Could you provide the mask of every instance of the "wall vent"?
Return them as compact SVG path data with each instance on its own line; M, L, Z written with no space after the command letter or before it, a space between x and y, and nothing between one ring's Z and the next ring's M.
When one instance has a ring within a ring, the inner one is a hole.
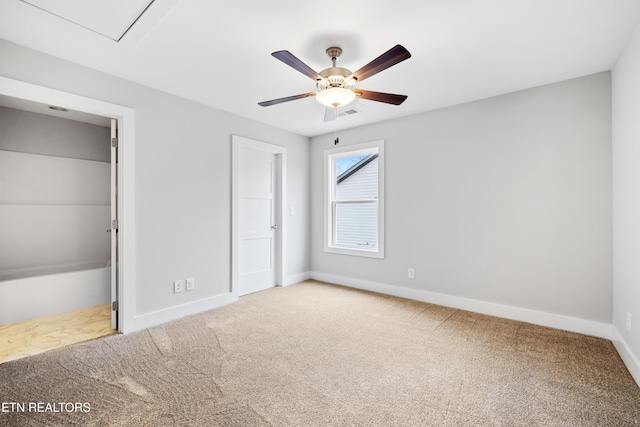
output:
M343 117L360 113L360 110L354 109L356 108L352 108L347 110L341 111L338 112L338 117Z

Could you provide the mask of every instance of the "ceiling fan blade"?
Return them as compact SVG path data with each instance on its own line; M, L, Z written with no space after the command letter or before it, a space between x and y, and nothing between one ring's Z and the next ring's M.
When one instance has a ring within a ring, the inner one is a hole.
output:
M282 51L273 52L271 55L305 75L309 77L315 81L322 80L324 78L304 63L299 59L288 51L284 50Z
M407 99L407 95L401 95L386 93L377 92L364 90L359 90L357 89L353 91L356 93L357 98L365 99L375 101L396 105L400 105Z
M324 119L324 123L325 122L333 121L337 119L337 107L327 107L325 111Z
M260 102L257 104L264 107L291 101L299 99L305 98L316 95L316 92L308 92L310 93L306 93L292 96Z
M359 82L378 73L411 57L411 55L407 49L400 45L397 45L392 48L375 59L355 72L345 80L347 81L351 78L355 77L358 82Z

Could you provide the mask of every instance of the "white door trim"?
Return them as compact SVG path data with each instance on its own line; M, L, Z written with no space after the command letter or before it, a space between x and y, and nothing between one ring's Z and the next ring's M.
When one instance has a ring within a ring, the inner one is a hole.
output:
M238 297L239 267L239 230L238 226L239 204L239 193L238 180L239 176L238 153L239 148L246 148L276 154L277 163L276 167L278 200L276 202L276 222L279 227L279 231L276 235L276 286L285 286L284 281L286 277L287 231L286 215L287 197L286 187L287 173L287 148L280 146L266 143L236 135L232 135L232 241L231 292L236 299Z
M118 298L119 304L118 319L119 331L125 333L134 331L134 322L136 302L135 297L135 175L134 143L135 139L134 125L135 113L133 109L73 94L20 81L0 76L0 94L46 104L59 106L70 109L111 118L118 120L119 143L118 158L118 192L119 204L118 208L119 228L118 236L119 256L119 280Z
M110 223L108 226L110 230L111 278L110 276L111 286L110 303L112 304L111 321L111 328L117 330L118 328L118 312L113 309L113 304L119 304L118 295L118 257L117 253L118 247L118 234L117 223L114 228L113 220L117 222L118 216L117 207L118 203L117 196L117 163L117 144L115 148L112 142L117 136L117 119L111 119L110 149Z

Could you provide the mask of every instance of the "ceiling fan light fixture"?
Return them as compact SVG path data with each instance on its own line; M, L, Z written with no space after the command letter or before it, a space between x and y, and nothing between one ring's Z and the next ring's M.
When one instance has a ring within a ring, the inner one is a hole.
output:
M328 88L316 94L316 98L318 102L328 107L337 107L346 105L353 101L356 97L356 93L351 90L343 88Z

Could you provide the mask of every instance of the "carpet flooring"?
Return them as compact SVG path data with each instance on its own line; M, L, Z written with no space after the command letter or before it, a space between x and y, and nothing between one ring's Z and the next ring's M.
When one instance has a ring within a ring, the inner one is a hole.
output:
M98 426L542 426L638 426L640 422L640 390L624 366L610 341L454 309L314 282L307 282L284 288L276 288L244 296L237 303L130 334L108 337L0 364L0 425L19 426L79 425Z

